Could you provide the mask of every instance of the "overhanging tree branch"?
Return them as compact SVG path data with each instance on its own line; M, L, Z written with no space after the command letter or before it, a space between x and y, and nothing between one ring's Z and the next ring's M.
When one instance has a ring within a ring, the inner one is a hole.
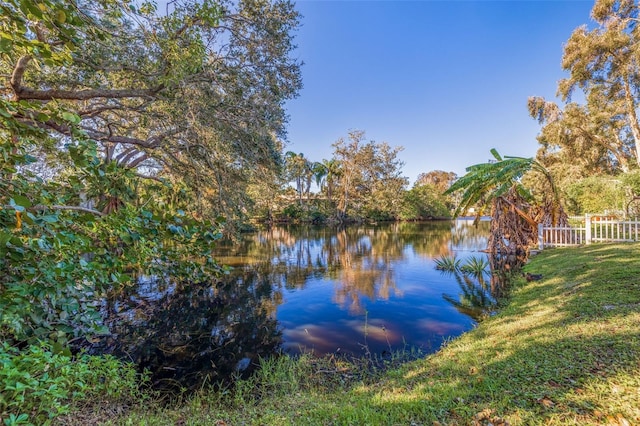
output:
M19 100L39 100L48 101L56 99L61 100L89 100L99 98L119 99L122 98L149 98L154 96L163 89L162 85L153 89L86 89L77 91L57 89L43 90L36 90L20 86L16 86L12 85Z
M79 206L52 205L51 206L41 205L35 205L24 209L27 210L39 211L56 210L62 211L64 210L85 212L86 213L90 213L99 216L104 216L104 213L96 210ZM9 210L17 210L17 206L11 205L3 205L2 208Z

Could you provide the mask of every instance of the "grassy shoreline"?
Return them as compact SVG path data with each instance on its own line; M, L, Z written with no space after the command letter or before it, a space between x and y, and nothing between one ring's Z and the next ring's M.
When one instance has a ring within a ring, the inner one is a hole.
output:
M547 250L532 258L525 271L544 275L543 280L526 283L523 278L517 282L509 304L497 315L481 323L477 328L450 342L437 353L376 375L358 377L349 366L341 366L339 362L325 363L305 357L297 361L284 358L267 362L255 377L239 383L234 391L221 392L203 391L186 400L164 406L153 404L137 407L103 421L108 424L187 425L478 425L536 425L540 424L585 425L615 425L640 424L640 244L618 244Z

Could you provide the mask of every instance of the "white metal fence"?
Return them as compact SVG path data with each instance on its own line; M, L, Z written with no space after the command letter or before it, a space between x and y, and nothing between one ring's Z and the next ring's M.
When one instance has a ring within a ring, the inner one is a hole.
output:
M561 227L548 227L541 225L538 226L538 240L539 250L548 247L570 246L588 244L595 242L625 242L640 241L640 222L637 218L632 220L631 219L619 220L609 216L586 214L575 226Z

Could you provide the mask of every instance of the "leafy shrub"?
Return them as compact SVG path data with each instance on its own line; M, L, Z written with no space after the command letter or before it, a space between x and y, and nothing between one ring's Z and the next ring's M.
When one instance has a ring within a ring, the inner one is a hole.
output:
M395 218L392 213L393 212L386 211L379 209L371 209L369 210L365 210L365 217L372 221L387 221L394 220Z
M297 204L291 204L285 208L282 213L285 218L292 219L297 219L303 216L303 211L301 207Z
M326 220L327 216L322 212L318 210L314 210L309 213L309 218L310 222L315 223L317 224L322 223Z
M632 194L636 195L640 195L640 170L634 170L620 176L622 183L630 190Z
M11 172L11 180L0 178L0 206L7 206L0 209L0 340L18 342L50 341L65 346L70 339L107 331L101 321L98 305L101 296L106 292L134 282L136 273L167 275L175 279L206 279L221 271L211 256L211 247L220 236L220 223L197 218L175 206L160 202L163 190L169 191L163 183L149 188L138 182L137 190L149 190L156 202L138 206L130 200L133 176L131 171L121 170L114 164L106 164L96 156L94 143L86 142L70 148L74 161L59 182L46 182L26 170L20 174L13 173L32 164L34 159L15 151L11 145L0 141L0 155L8 159L0 174ZM88 194L104 205L103 212L78 206L82 193ZM110 183L115 189L109 193ZM100 200L99 193L106 193Z
M626 197L624 189L618 180L610 176L594 176L578 180L566 188L567 203L567 209L569 213L579 215L587 213L604 213L607 211L623 209L626 201Z
M71 411L71 404L104 401L129 401L141 396L138 385L146 380L144 376L139 376L132 365L124 363L110 356L97 356L81 355L75 358L61 353L54 353L48 346L31 345L21 351L4 343L0 347L0 418L6 425L15 424L48 424L56 417Z
M450 217L450 211L446 204L447 198L441 194L431 185L423 185L412 188L410 191L405 192L400 212L400 218L404 220L421 220L442 217Z
M33 343L39 340L55 341L63 345L73 338L106 331L97 308L100 295L107 291L131 283L138 271L160 274L170 272L172 278L186 278L196 280L214 275L220 270L210 255L211 244L219 238L216 224L195 220L182 212L164 213L127 206L109 215L98 218L73 212L32 213L26 210L21 224L16 223L16 213L0 211L0 224L7 224L8 231L0 231L0 239L8 242L0 248L0 255L10 261L0 260L0 336Z

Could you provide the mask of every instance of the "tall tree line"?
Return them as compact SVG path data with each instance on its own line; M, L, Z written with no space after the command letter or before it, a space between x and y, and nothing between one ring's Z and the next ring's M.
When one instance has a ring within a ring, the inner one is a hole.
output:
M435 171L421 174L412 189L408 189L408 178L402 175L403 163L398 155L404 150L401 146L393 147L386 142L379 142L367 139L365 132L361 130L353 130L332 144L333 154L331 158L313 162L302 153L287 152L285 162L285 181L291 183L296 194L298 209L286 204L292 197L284 197L285 205L280 207L296 219L318 219L339 222L370 220L380 220L425 219L437 217L449 217L453 208L452 199L443 195L444 191L452 184L456 177L453 172ZM310 189L313 182L316 186L317 192L312 199Z

